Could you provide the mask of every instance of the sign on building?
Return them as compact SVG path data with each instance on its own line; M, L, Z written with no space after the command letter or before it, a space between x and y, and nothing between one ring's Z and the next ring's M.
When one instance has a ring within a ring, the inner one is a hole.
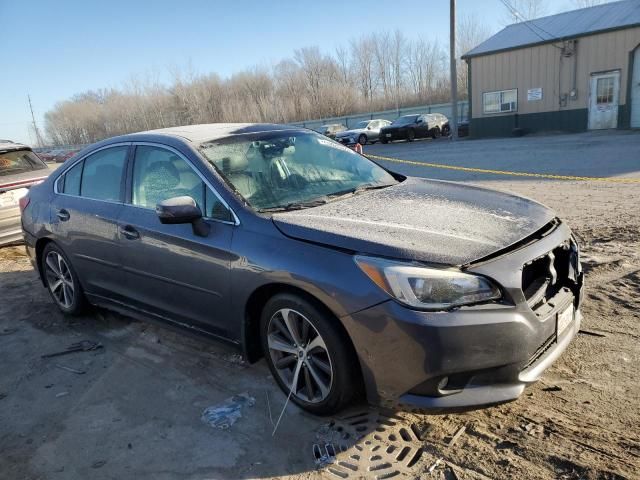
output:
M528 89L527 92L527 101L537 101L542 100L543 96L543 90L540 86L536 88Z

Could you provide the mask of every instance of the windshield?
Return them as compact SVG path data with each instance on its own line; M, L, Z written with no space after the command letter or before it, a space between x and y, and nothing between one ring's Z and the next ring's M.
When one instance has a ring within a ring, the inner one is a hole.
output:
M311 202L363 188L377 188L398 183L388 172L366 158L339 144L314 133L288 131L234 136L203 143L200 148L202 153L236 191L256 210L284 208Z
M355 126L354 129L365 129L368 127L369 121L360 121L362 122L358 122Z
M406 115L408 116L404 116L400 117L392 122L392 125L404 125L414 123L419 116L420 115Z
M38 158L36 154L29 150L19 150L15 151L0 152L0 176L16 174L34 170L44 169L48 167Z

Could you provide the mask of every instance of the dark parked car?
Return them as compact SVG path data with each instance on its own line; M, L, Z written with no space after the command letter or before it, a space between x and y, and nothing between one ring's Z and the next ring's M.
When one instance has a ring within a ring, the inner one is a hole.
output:
M469 135L469 120L458 121L458 137L465 137ZM450 135L450 126L448 120L443 128L442 135L446 136Z
M444 126L448 121L445 115L437 113L432 114L406 115L398 118L388 126L384 127L380 130L380 140L382 144L396 140L406 140L410 142L417 138L436 137L442 134L442 130Z
M199 125L159 130L113 138L88 147L30 192L22 218L27 249L55 303L65 314L78 314L88 303L110 308L135 317L155 319L239 346L250 362L264 356L282 391L308 412L327 414L346 406L364 389L370 402L392 402L426 408L468 407L516 399L563 352L579 328L582 279L578 247L567 225L541 204L509 194L456 183L407 177L386 170L368 159L309 130L277 125Z
M42 181L49 175L50 171L48 167L28 146L10 141L0 141L0 245L22 241L23 236L20 224L20 203L27 193L29 188L35 184Z
M335 139L337 133L342 132L348 130L345 126L341 124L326 124L328 125L323 125L318 129L318 133L320 133L330 138Z

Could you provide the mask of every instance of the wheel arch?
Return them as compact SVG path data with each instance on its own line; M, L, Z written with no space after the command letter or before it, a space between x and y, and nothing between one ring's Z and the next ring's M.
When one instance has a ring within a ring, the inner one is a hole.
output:
M46 288L46 281L45 283L44 273L42 270L42 254L47 244L52 243L56 243L51 238L47 237L42 237L37 240L35 246L36 260L37 270L42 283Z
M344 339L357 366L360 379L362 379L362 372L355 347L346 329L335 313L320 299L299 287L282 283L271 283L260 286L252 292L245 305L245 311L242 335L242 344L245 357L249 363L256 363L263 355L260 339L260 317L263 307L269 299L276 295L284 293L298 295L311 303L321 311L327 314L327 318L337 327Z

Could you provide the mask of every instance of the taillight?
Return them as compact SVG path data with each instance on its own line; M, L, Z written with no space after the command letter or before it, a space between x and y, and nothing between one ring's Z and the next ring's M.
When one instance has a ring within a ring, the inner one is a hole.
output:
M30 198L28 194L19 199L19 204L20 212L22 213L26 209L30 202Z

